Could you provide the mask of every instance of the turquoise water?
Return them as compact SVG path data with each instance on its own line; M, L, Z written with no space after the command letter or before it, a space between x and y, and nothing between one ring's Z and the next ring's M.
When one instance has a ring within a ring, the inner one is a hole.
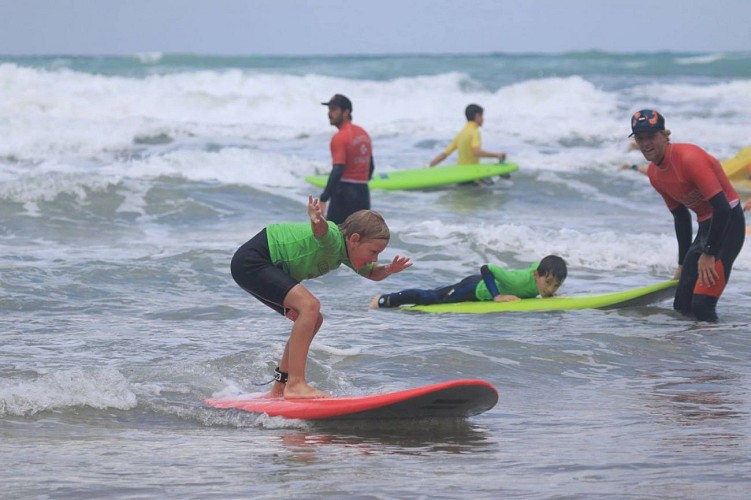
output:
M395 78L436 75L452 71L466 72L489 87L496 86L505 82L544 77L591 76L596 78L637 76L641 77L704 78L710 80L733 78L748 78L751 74L751 53L675 53L669 52L616 54L593 51L558 54L508 54L351 56L351 55L317 57L304 56L210 56L183 54L144 54L114 57L66 56L0 57L0 61L31 67L57 70L65 68L78 72L116 76L146 77L150 75L202 71L225 71L231 68L249 71L274 72L296 75L314 74L381 81Z
M0 58L0 416L2 497L241 498L359 497L516 498L744 498L748 489L750 390L749 338L751 249L744 247L719 306L720 324L706 325L675 316L668 302L628 310L437 316L367 309L374 294L414 286L434 287L457 281L487 262L518 268L551 252L567 259L570 273L561 294L607 293L670 279L677 255L671 216L644 176L617 167L642 160L626 149L630 113L646 106L663 111L675 142L695 142L723 160L751 142L750 54L584 54L293 58L223 58L153 54L119 58L100 57ZM394 236L382 259L409 254L415 267L380 284L363 280L345 268L305 284L322 302L326 321L312 347L307 376L318 387L338 395L381 392L457 378L483 378L498 387L502 398L493 410L465 421L319 425L211 409L202 399L234 391L258 391L254 383L269 379L291 324L243 293L229 277L229 260L237 247L270 222L304 221L306 196L319 194L303 177L328 171L330 128L322 102L338 91L353 98L355 120L372 135L378 171L425 166L464 123L463 109L470 101L484 105L483 147L505 151L521 170L489 187L413 192L372 192L373 207L385 216Z

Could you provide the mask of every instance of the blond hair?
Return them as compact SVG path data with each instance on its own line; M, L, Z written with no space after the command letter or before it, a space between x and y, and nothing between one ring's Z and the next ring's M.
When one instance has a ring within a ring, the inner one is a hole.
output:
M346 240L354 233L359 234L362 240L382 239L383 240L390 241L390 231L383 218L379 213L371 210L360 210L348 216L344 222L338 226Z

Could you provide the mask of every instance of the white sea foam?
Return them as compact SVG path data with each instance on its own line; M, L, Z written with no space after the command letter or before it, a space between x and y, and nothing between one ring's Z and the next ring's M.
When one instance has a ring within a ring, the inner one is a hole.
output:
M157 63L161 61L163 57L163 53L159 52L143 52L145 53L140 53L135 56L138 61L142 63L149 64Z
M271 187L290 187L300 185L301 175L315 175L315 167L320 165L305 159L273 153L268 153L256 150L229 147L218 151L178 151L132 163L128 174L135 177L154 175L173 175L192 180L214 180L229 184L240 184Z
M383 81L355 80L317 75L293 75L233 69L152 75L141 78L87 74L65 69L45 70L0 63L0 132L4 139L0 145L0 156L40 162L51 157L73 161L96 160L143 148L134 141L141 137L166 137L168 141L187 141L197 137L234 144L271 142L316 136L325 144L331 131L320 103L336 89L353 97L355 121L365 125L378 144L398 136L410 142L426 138L450 138L463 123L463 110L468 102L479 102L487 109L483 133L487 143L503 145L522 157L529 151L542 149L559 150L576 143L597 148L604 142L622 147L627 133L627 118L635 108L661 103L643 102L641 94L671 97L660 105L675 132L689 140L699 137L710 151L718 145L737 149L746 139L751 89L748 81L733 81L715 84L651 83L623 95L600 88L582 77L528 79L493 90L466 83L472 78L460 73L398 78Z
M583 268L595 271L644 272L646 262L649 271L669 277L675 269L677 250L675 238L672 233L659 234L641 233L624 234L615 230L593 232L571 228L545 228L534 225L474 223L450 224L432 220L419 223L409 228L402 228L399 233L402 239L417 238L422 244L439 246L442 252L454 256L455 262L451 267L464 268L466 272L474 272L483 264L491 262L517 269L520 264L534 262L549 254L562 255L572 268ZM745 250L738 258L736 268L751 268L751 251ZM468 253L468 247L474 250Z
M677 64L685 65L702 64L710 64L725 59L725 55L721 53L711 54L698 56L686 57L680 57L675 60Z
M136 396L131 390L129 383L121 373L112 369L95 369L73 368L73 369L45 374L35 380L16 382L12 380L0 380L0 415L32 415L39 412L72 407L89 407L99 409L111 408L125 410L134 408L137 403Z

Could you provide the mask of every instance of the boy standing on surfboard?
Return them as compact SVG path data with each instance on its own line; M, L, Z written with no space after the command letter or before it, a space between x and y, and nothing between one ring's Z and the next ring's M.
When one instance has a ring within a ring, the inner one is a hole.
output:
M374 308L390 308L410 304L421 305L442 304L473 301L485 301L506 302L535 297L539 294L543 297L553 297L567 276L567 266L565 260L558 256L550 255L526 269L520 270L508 270L496 265L487 264L480 267L480 274L468 276L456 284L429 290L421 289L408 289L388 294L377 295L370 304Z
M632 135L645 159L650 162L647 172L652 185L661 196L673 216L678 248L678 266L674 278L679 280L673 305L674 309L686 315L692 314L700 321L717 321L716 305L726 286L735 259L742 249L745 237L745 220L739 197L726 175L719 161L694 144L673 144L669 142L670 130L666 130L664 117L655 110L645 109L635 112L631 119ZM689 209L697 215L698 231L692 243L692 224Z
M294 322L279 365L275 370L275 380L270 396L290 398L309 398L328 397L329 395L309 385L305 378L305 369L309 346L323 323L319 300L302 285L300 281L321 276L345 264L362 276L375 281L380 281L411 266L408 257L396 256L389 265L377 265L378 256L389 243L390 233L385 221L378 213L368 210L361 210L351 215L339 226L323 217L320 200L309 196L307 209L311 224L270 224L237 250L231 262L232 276L239 286L268 306Z
M448 157L454 150L458 150L458 154L457 165L478 164L480 157L486 157L497 158L499 162L504 160L506 156L506 152L501 152L497 153L486 151L481 148L481 137L479 129L482 125L484 121L483 115L484 111L482 107L476 104L471 104L466 107L465 112L467 123L463 129L459 132L445 150L433 159L430 163L430 167L436 166Z

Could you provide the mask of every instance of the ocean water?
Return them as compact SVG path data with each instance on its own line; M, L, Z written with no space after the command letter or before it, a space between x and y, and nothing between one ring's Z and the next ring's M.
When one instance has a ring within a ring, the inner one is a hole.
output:
M744 247L718 308L719 324L698 323L674 314L669 301L632 309L488 315L435 315L367 309L370 299L378 292L451 284L489 262L517 269L553 252L569 261L569 278L559 292L569 295L617 291L670 279L677 259L671 216L645 177L617 166L642 160L627 149L630 113L645 106L663 111L675 142L695 142L723 160L751 142L751 54L607 54L339 57L204 57L154 54L125 57L0 58L0 462L1 498L744 498L751 486L751 340L751 247ZM303 177L330 169L328 143L333 132L321 103L338 91L353 99L355 121L371 133L378 172L425 166L464 124L463 109L470 101L484 105L483 147L506 152L521 170L487 188L454 187L424 192L372 192L372 204L388 221L394 236L382 259L410 255L414 268L375 284L344 268L305 284L322 301L325 322L311 348L307 377L315 385L336 395L369 394L458 378L484 378L500 389L500 403L487 413L463 421L311 424L206 407L203 398L241 391L255 392L270 377L292 325L239 289L230 278L229 263L236 248L270 222L306 221L306 196L319 194Z

